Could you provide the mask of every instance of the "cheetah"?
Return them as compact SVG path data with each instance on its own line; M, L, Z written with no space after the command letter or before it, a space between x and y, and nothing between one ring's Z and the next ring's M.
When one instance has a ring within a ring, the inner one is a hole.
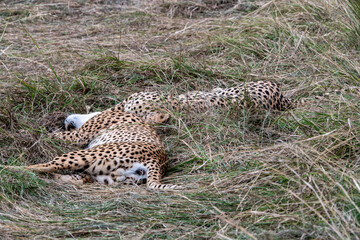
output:
M269 110L282 111L294 108L294 103L283 95L277 84L269 81L252 82L242 83L234 87L226 88L215 88L209 92L201 91L193 91L176 96L167 95L157 92L139 92L133 94L117 105L115 107L124 111L133 113L137 116L141 117L145 122L153 124L161 124L167 122L170 117L170 113L174 111L186 111L192 113L197 113L204 112L213 108L228 109L232 106L240 108L245 107L250 101L255 107L260 107ZM65 122L76 122L76 126L73 124L67 124L68 129L71 127L80 128L82 122L75 119L77 115L70 115Z
M179 189L177 185L162 184L160 180L166 169L166 154L160 138L150 124L167 122L170 117L169 112L173 110L179 111L188 110L195 113L214 108L228 108L233 105L243 107L249 101L256 106L280 111L293 108L293 103L283 96L279 88L275 83L262 81L241 84L237 86L224 89L216 88L209 92L201 91L194 91L176 96L166 95L155 92L141 92L133 94L119 104L107 110L86 115L70 115L65 121L66 130L76 129L74 131L58 132L53 135L57 138L73 142L79 145L86 145L85 149L62 155L47 163L30 166L27 168L41 172L52 172L62 169L79 170L84 172L85 176L74 175L74 177L62 176L59 179L75 179L79 181L96 181L107 184L124 181L128 177L137 181L147 179L147 187L157 189Z
M80 145L86 145L85 149L64 154L55 158L50 162L28 166L27 169L39 172L55 172L62 169L68 169L74 171L80 171L83 173L70 176L64 175L55 175L57 179L64 181L80 183L90 182L94 181L106 184L111 184L119 182L124 182L129 179L138 182L146 179L147 188L168 190L181 188L180 186L168 184L162 184L160 181L166 170L167 161L166 156L165 149L161 140L154 129L141 118L131 113L125 112L116 106L98 114L77 116L74 121L75 125L84 121L85 123L77 130L53 133L53 137L74 143Z

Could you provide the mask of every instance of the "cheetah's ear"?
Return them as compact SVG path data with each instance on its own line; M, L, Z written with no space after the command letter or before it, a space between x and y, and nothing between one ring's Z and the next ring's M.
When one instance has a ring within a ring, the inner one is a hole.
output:
M170 118L170 114L158 113L151 113L147 115L144 120L145 120L146 123L157 124L159 124L167 122Z
M75 122L69 121L71 122L64 123L64 129L67 131L72 131L77 129L74 123Z
M70 131L68 130L80 129L83 124L93 117L101 113L102 112L93 112L95 113L85 114L72 114L68 116L67 117L64 122L65 128L65 130Z

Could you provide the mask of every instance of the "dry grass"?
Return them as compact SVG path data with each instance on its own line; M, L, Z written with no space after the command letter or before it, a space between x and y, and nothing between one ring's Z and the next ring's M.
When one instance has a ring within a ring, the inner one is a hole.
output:
M296 109L282 113L254 112L249 109L234 109L226 113L211 112L195 116L175 112L172 120L162 131L171 166L164 181L186 186L186 191L164 193L147 190L144 186L60 185L43 176L39 176L22 170L0 168L0 235L2 239L59 238L112 239L360 239L360 185L359 181L360 139L360 116L359 15L357 1L344 2L339 0L276 1L137 1L105 1L96 1L5 1L0 6L0 163L11 165L21 165L47 161L56 155L70 150L71 146L47 138L48 130L60 126L66 114L102 110L114 105L130 93L142 90L158 90L172 93L231 86L243 81L270 79L280 84L288 96L306 102Z

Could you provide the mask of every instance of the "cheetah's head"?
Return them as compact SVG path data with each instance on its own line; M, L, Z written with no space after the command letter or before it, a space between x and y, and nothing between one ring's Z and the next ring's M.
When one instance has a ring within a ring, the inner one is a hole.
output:
M93 112L95 113L85 114L74 114L70 115L65 119L64 123L64 127L66 131L69 131L74 129L78 129L87 121L94 116L99 114L102 112Z

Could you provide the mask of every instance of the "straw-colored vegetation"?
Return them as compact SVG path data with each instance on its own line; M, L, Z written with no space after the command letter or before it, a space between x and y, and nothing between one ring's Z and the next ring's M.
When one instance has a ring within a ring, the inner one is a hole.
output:
M0 4L0 163L6 165L26 165L46 161L73 148L59 141L48 139L48 130L60 126L66 114L103 110L116 104L131 93L146 90L157 90L174 93L232 86L244 81L271 80L281 85L287 96L301 100L302 104L296 109L280 113L234 109L227 113L210 112L198 115L174 113L171 121L161 129L169 158L170 167L164 182L184 186L186 190L171 192L148 191L145 186L61 185L44 176L21 170L0 167L0 239L60 238L109 239L360 239L360 58L359 1L323 0L294 1L280 0L229 0L175 1L165 0L143 1L137 0L125 1L16 1L4 0Z

